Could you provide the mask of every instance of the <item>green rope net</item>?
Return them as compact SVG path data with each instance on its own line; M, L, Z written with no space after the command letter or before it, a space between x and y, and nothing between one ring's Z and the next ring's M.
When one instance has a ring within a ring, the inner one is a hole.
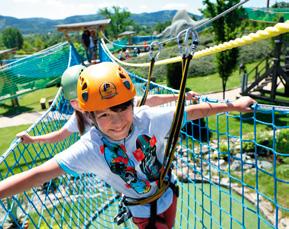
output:
M289 218L289 203L287 193L289 186L289 151L288 136L289 132L288 109L275 107L262 107L257 104L251 114L223 113L205 119L187 123L181 132L174 162L174 172L179 178L180 193L175 228L283 228ZM59 177L31 190L0 201L0 228L5 228L13 225L17 227L46 228L77 228L81 227L100 228L136 228L130 219L120 226L115 225L113 218L118 212L119 194L92 174L85 174L78 177L67 175ZM74 134L62 142L54 144L36 144L22 145L19 140L15 140L10 147L0 158L0 179L2 180L14 174L24 171L41 164L73 144L80 136ZM60 89L48 111L34 124L27 131L32 135L41 135L61 128L73 112L68 102L63 97L62 89ZM175 93L175 90L152 83L150 94ZM146 81L131 73L132 78L139 94L143 92ZM206 102L209 98L201 97L199 102ZM172 103L162 106L171 106L176 104Z
M20 95L31 92L31 91L55 85L60 83L60 78L64 70L69 66L75 64L71 63L76 58L72 56L74 52L70 52L70 49L74 47L70 45L66 42L64 43L58 44L47 49L27 57L18 60L4 66L0 67L0 101L6 99L17 97Z
M279 20L282 16L286 22L287 19L288 21L289 19L289 8L245 8L246 13L248 17L250 20L268 22L275 23L279 22Z

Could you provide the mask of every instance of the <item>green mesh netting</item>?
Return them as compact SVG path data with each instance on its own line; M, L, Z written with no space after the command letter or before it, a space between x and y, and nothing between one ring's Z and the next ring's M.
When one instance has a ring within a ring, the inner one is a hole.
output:
M78 57L75 53L70 50L75 48L66 42L54 46L42 51L32 55L18 60L4 66L0 67L0 101L6 99L16 97L22 94L30 92L39 89L58 84L60 83L60 78L63 72L68 66L76 64L80 62Z
M186 127L182 129L174 163L174 173L179 177L180 194L175 228L282 228L289 216L289 203L287 193L289 186L289 153L288 137L289 131L288 108L280 110L275 107L265 109L257 105L252 113L248 114L230 113L223 113L205 119L206 124L202 125L198 122L188 122ZM116 215L119 195L115 191L91 174L86 174L79 177L65 175L18 195L0 201L0 228L9 226L13 223L18 227L45 228L136 228L130 220L118 227L112 219ZM0 157L0 180L4 179L14 174L39 165L75 142L79 137L75 134L61 142L54 144L37 144L23 145L17 140L11 144L10 148ZM48 133L62 127L73 111L68 102L63 98L61 88L52 105L45 115L27 131L31 134L38 135ZM172 89L153 84L149 93L176 93ZM130 74L137 88L138 94L142 94L145 81L134 74ZM208 101L207 97L202 97L200 101ZM176 104L172 103L163 106L171 106Z
M271 22L278 23L280 18L283 17L285 21L288 20L289 20L289 8L245 8L245 10L247 14L249 19L251 20L267 22Z

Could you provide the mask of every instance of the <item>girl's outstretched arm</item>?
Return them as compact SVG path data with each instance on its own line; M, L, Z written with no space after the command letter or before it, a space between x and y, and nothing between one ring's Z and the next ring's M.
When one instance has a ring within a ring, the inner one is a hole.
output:
M70 136L73 133L69 132L66 128L60 128L62 129L43 135L35 136L31 136L25 131L21 132L16 135L17 137L21 138L22 142L26 144L27 143L36 143L34 142L41 143L53 143L61 141Z
M147 105L151 107L156 106L158 106L167 103L175 101L178 99L178 94L151 94L153 95L148 95L147 99L145 103L145 105ZM197 100L197 98L196 96L200 95L199 94L193 91L190 91L185 94L186 100Z
M60 167L54 158L53 158L41 165L24 172L14 175L0 182L0 199L14 195L25 191L35 186L39 186L53 178L63 175L65 173Z
M241 97L241 98L231 103L204 103L192 105L186 107L187 116L187 120L193 120L201 118L219 113L224 112L234 111L243 112L250 112L251 110L250 106L254 103L256 102L256 101L249 97Z

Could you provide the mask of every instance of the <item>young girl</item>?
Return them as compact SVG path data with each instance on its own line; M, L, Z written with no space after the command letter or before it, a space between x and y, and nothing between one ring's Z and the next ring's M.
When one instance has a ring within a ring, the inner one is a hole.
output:
M79 132L81 136L82 135L91 128L91 123L85 114L79 109L77 101L77 81L80 74L86 66L80 65L76 65L66 69L62 76L61 80L61 84L63 89L64 98L70 101L71 106L73 107L75 111L73 114L62 128L56 131L43 135L35 136L31 136L25 131L21 132L16 135L17 137L21 138L23 143L53 143L61 141L65 139L71 135L71 134ZM148 95L145 105L152 106L157 106L162 104L171 102L177 99L177 95L171 94L162 94L158 95ZM191 91L186 94L186 100L192 100L196 98L197 93Z
M164 156L165 140L169 133L174 114L175 108L169 107L151 107L145 106L133 108L133 100L135 93L135 88L125 70L116 64L108 62L87 67L81 74L78 81L78 96L79 108L88 113L91 121L94 125L79 141L69 148L43 164L35 168L8 178L0 183L0 199L24 191L65 173L75 174L88 173L93 173L106 182L119 192L123 193L128 202L150 197L158 190L157 182L159 178ZM187 106L185 110L187 120L192 120L215 114L219 112L233 111L246 112L250 111L250 106L255 101L248 97L244 97L234 102L219 104L199 104ZM177 198L172 185L164 191L162 195L157 199L154 226L158 228L172 228L175 220L177 202ZM151 216L151 204L128 206L133 218L133 222L140 228L145 228L149 225ZM176 181L173 175L170 180L173 185Z

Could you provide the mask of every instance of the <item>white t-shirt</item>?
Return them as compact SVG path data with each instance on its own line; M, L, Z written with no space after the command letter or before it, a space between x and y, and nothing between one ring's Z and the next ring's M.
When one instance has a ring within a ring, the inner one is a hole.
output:
M77 124L77 120L75 112L74 112L67 122L65 124L63 128L67 129L70 133L75 133L79 132L78 126ZM92 125L90 124L91 122L86 115L83 115L83 116L85 120L85 131L84 131L85 133L90 129Z
M54 157L60 166L64 171L73 175L84 173L93 173L110 185L117 191L128 197L136 199L148 197L154 194L157 189L157 182L159 175L159 171L162 165L165 148L165 140L169 133L174 113L175 108L169 107L153 107L143 106L139 108L135 108L134 114L133 127L131 132L128 137L120 141L114 141L110 140L100 132L97 128L93 127L77 142L72 146ZM158 214L164 212L171 205L173 197L173 191L169 188L158 201ZM150 217L150 205L140 205L136 206L128 206L133 216L138 217L146 218Z

